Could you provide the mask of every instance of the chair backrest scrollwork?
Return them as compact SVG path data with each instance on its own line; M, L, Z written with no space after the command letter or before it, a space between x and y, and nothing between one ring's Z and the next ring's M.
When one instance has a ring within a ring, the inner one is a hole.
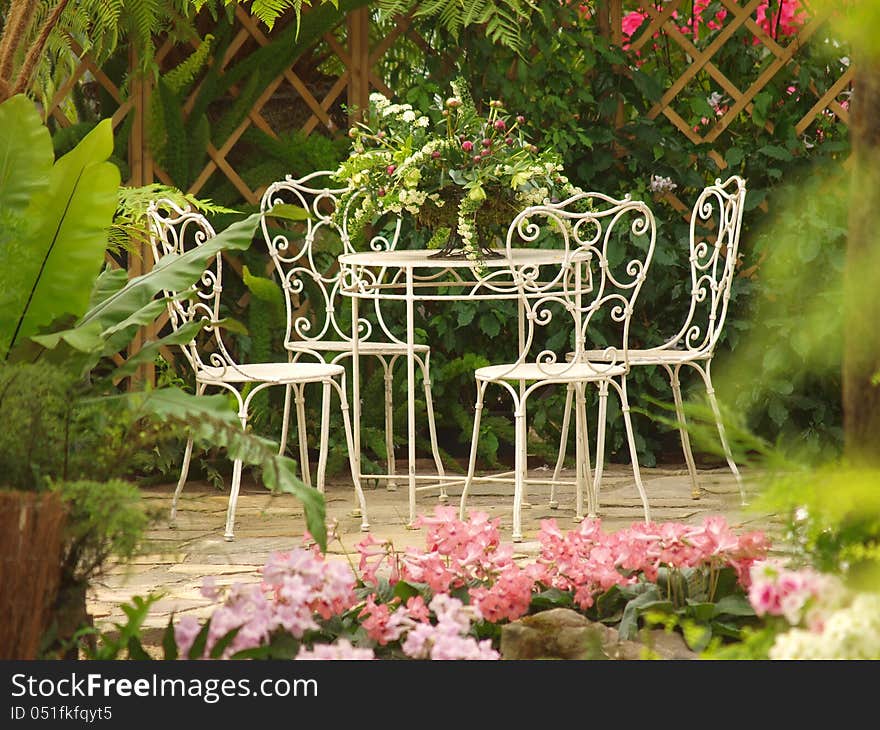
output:
M320 351L325 341L347 341L351 339L350 325L340 320L342 302L340 273L337 258L340 254L354 252L349 228L353 223L353 213L358 207L358 195L349 197L345 211L336 211L341 196L346 190L333 180L331 171L317 171L298 179L289 176L270 185L261 199L261 229L283 290L287 312L285 345L294 343ZM390 232L375 234L367 244L372 251L392 250L397 246L402 221L398 218L389 225ZM308 212L308 220L288 222L270 215L273 208L281 204L297 206ZM364 340L370 339L374 325L364 316L359 323L359 337ZM375 305L375 320L382 334L393 339L382 317L377 298Z
M626 198L618 200L600 193L578 193L562 202L527 207L513 219L505 239L509 261L516 261L515 248L540 243L543 249L548 245L547 238L552 239L556 257L552 264L517 266L511 271L525 317L525 338L517 363L534 363L546 377L562 377L569 369L582 366L585 352L591 349L604 349L603 361L588 364L597 374L628 367L629 328L634 304L647 274L656 242L656 224L650 208L643 202ZM562 345L550 348L539 330L554 321L554 317L561 318L571 335Z
M719 178L701 192L693 208L690 222L689 253L691 284L689 310L680 330L657 349L679 349L703 356L711 356L720 338L725 320L738 258L738 249L746 190L745 179L735 175L722 182Z
M198 281L187 292L165 291L170 324L176 333L187 327L193 330L193 338L179 345L195 372L208 366L218 367L225 371L230 368L236 368L236 363L228 351L222 337L221 304L223 265L222 255L218 253L210 259ZM187 207L181 207L167 198L150 201L146 212L150 237L150 245L154 266L159 265L166 255L181 255L215 237L215 230L203 215ZM203 353L208 353L207 362L203 361Z

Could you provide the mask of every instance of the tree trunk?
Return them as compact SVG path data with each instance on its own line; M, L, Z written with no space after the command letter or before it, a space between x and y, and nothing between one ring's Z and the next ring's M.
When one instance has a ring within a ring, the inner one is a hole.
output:
M880 313L880 233L877 216L880 205L880 61L869 61L859 64L852 101L852 120L851 127L853 171L845 274L843 391L845 456L855 464L880 465Z

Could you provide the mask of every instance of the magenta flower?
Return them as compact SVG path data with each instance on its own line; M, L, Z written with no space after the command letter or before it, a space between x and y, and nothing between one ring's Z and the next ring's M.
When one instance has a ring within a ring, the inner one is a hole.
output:
M506 131L506 122L502 119L497 119L494 123L494 128L499 131Z
M469 140L464 140L461 144L462 149L466 152L468 152L472 151L474 146L472 142Z

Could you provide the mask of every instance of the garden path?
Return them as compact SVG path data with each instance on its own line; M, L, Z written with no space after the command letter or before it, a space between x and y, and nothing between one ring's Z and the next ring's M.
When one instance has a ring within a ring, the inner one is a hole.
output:
M241 581L256 581L269 553L300 546L304 527L302 507L293 496L270 494L245 474L238 504L235 542L225 542L222 536L228 495L205 483L189 483L181 499L177 529L168 529L167 517L174 485L161 485L142 489L148 508L161 512L161 518L149 533L147 551L128 565L114 567L92 588L88 606L97 626L106 629L124 617L119 606L133 597L155 591L165 594L152 608L146 627L164 628L171 613L205 616L213 604L199 593L203 578L211 575L218 587ZM707 515L722 514L737 533L761 528L774 537L783 526L778 517L741 506L737 484L727 468L703 469L698 473L704 496L692 500L689 480L685 468L643 468L642 474L655 521L701 522ZM405 488L394 492L364 484L373 536L380 541L391 540L399 550L409 546L424 547L424 530L407 529L408 510ZM625 527L642 520L642 506L628 466L612 464L603 478L601 518L606 532ZM359 531L360 519L350 516L356 501L349 480L328 480L326 495L328 526L336 519L339 538L328 545L328 554L336 559L357 561L356 545L365 535ZM563 530L573 529L574 487L564 485L559 494L559 509L551 511L535 486L529 492L535 506L522 512L525 541L516 546L516 554L526 561L537 554L538 544L533 540L543 519L556 518ZM469 493L468 508L501 518L502 539L510 537L512 511L512 484L477 483ZM419 514L430 514L438 502L434 492L418 493ZM457 505L461 487L450 489L450 505ZM532 475L546 477L547 473L535 471ZM417 464L429 470L431 463Z

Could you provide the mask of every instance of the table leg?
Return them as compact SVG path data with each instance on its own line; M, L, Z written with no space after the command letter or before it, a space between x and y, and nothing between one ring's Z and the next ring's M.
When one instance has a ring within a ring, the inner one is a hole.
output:
M414 382L415 378L414 323L414 267L406 267L406 316L407 356L406 360L407 372L408 443L408 481L409 503L409 518L408 529L415 529L416 496L415 461L416 456L415 441L415 399Z
M352 402L351 406L353 425L353 441L355 470L358 480L362 482L361 445L361 419L359 348L359 300L358 296L352 296Z
M521 298L518 302L518 338L519 352L522 353L526 345L525 314L525 308ZM528 500L528 485L527 474L523 474L521 489L521 507L526 509L531 508L531 504ZM524 402L525 388L525 381L519 380L519 391L520 403ZM527 453L527 438L528 434L527 429L524 432L522 449ZM523 463L527 463L524 459Z

